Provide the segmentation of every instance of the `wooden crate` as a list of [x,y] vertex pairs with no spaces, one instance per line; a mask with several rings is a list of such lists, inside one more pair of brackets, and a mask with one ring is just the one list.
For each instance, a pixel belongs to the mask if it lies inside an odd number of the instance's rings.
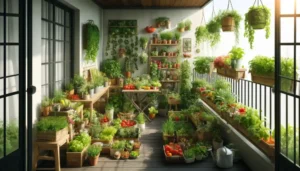
[[164,153],[166,161],[170,163],[184,163],[185,162],[183,156],[176,155],[172,156],[170,156],[170,157],[166,155],[165,148],[165,146],[163,146]]
[[67,166],[70,167],[82,167],[83,164],[87,157],[87,147],[85,147],[82,152],[67,152]]
[[225,71],[225,77],[227,77],[238,80],[240,79],[244,79],[245,77],[245,75],[246,69],[237,69],[227,68]]
[[56,142],[68,136],[69,136],[68,133],[68,127],[67,127],[63,129],[58,131],[38,131],[36,137],[37,141],[47,141]]
[[251,78],[252,82],[264,85],[270,86],[274,86],[275,82],[275,80],[274,76],[266,76],[256,75],[255,73],[251,73]]

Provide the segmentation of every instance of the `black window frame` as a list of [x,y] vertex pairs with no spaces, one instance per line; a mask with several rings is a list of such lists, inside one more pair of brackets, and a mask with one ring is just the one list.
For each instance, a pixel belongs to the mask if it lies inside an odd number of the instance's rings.
[[[43,90],[42,93],[43,97],[48,96],[52,97],[56,89],[56,83],[62,81],[62,88],[67,82],[71,80],[74,74],[74,54],[73,50],[74,44],[74,24],[73,19],[74,15],[74,11],[63,4],[56,1],[46,0],[42,0],[42,14],[41,18],[42,22],[42,30],[43,28],[43,22],[46,22],[48,25],[48,29],[47,38],[42,36],[42,41],[44,40],[48,41],[48,46],[49,48],[47,62],[42,61],[41,65],[48,65],[48,83],[44,84],[43,82],[41,85],[42,90],[43,86],[48,86],[48,90],[47,94],[43,94]],[[56,53],[56,42],[60,42],[63,43],[63,49],[62,60],[56,61],[57,58]],[[57,71],[55,66],[59,63],[63,64],[63,79],[56,82],[56,73]],[[63,12],[64,16],[64,20],[63,24],[56,22],[56,8],[60,8]],[[44,9],[43,3],[46,2],[49,4],[52,4],[52,13],[50,13],[50,5],[48,5],[48,18],[52,15],[52,19],[48,19],[43,17],[43,7]],[[56,34],[57,26],[63,27],[63,40],[57,40]],[[69,51],[69,55],[70,55],[68,60],[66,60],[66,49],[67,51],[66,43],[69,43],[70,47]],[[67,26],[67,22],[66,17],[68,12],[69,14],[69,26]],[[70,34],[69,40],[67,40],[66,33],[67,28],[69,31],[69,36]],[[67,77],[66,73],[69,75],[71,77]],[[42,59],[47,57],[42,56]],[[52,39],[50,36],[52,33]],[[66,69],[70,71],[66,72]]]

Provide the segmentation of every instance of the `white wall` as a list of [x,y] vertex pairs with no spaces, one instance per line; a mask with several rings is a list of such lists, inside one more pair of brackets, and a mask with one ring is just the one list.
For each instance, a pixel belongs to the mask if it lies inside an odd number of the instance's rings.
[[[197,55],[194,48],[195,44],[195,37],[194,35],[196,26],[200,25],[201,20],[200,19],[202,14],[200,9],[156,9],[158,10],[142,9],[121,10],[104,10],[104,24],[103,22],[104,30],[104,47],[103,56],[105,59],[110,57],[105,56],[105,49],[107,41],[108,35],[108,20],[117,20],[115,19],[121,20],[130,19],[137,20],[138,28],[138,33],[139,37],[143,36],[152,37],[152,34],[149,34],[144,31],[144,28],[147,26],[155,25],[155,19],[159,17],[166,17],[170,18],[171,24],[171,30],[176,29],[178,23],[186,19],[190,19],[193,22],[191,31],[186,32],[182,34],[182,38],[192,38],[193,47],[192,51],[194,56]],[[147,73],[147,64],[141,65],[139,62],[139,70],[134,73],[134,76],[140,75],[146,73]],[[158,28],[156,32],[158,32]]]
[[[96,63],[85,64],[83,60],[85,55],[85,52],[82,47],[82,27],[89,19],[94,20],[94,22],[99,28],[102,33],[102,19],[103,15],[102,13],[102,9],[95,4],[92,0],[66,0],[61,2],[63,2],[75,11],[74,24],[74,53],[75,73],[82,73],[83,68],[87,65],[99,66],[99,62],[101,58],[101,47],[98,55]],[[41,29],[42,25],[41,18],[41,14],[42,0],[33,0],[33,45],[33,85],[36,86],[37,90],[33,97],[33,123],[38,119],[40,114],[39,111],[39,106],[41,102],[41,77],[42,77],[41,73],[42,69],[41,64],[42,55],[41,38]],[[99,46],[102,47],[102,39]],[[103,35],[101,32],[101,36]]]

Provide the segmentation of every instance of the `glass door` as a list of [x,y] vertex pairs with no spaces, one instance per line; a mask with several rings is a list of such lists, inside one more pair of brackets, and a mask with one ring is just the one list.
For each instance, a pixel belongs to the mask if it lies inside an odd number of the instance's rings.
[[25,12],[26,1],[12,0],[0,0],[0,171],[20,171],[25,169],[25,141],[26,129],[25,125],[26,111],[25,104],[26,106],[26,54],[25,48],[26,46],[25,42],[26,28],[26,10]]
[[300,0],[276,0],[276,6],[275,49],[275,74],[276,80],[275,84],[276,98],[276,122],[275,126],[276,140],[276,170],[280,171],[283,170],[299,170],[300,158],[299,159],[300,149],[299,139],[300,131],[300,118],[299,120],[300,112],[300,81],[299,77],[300,57]]

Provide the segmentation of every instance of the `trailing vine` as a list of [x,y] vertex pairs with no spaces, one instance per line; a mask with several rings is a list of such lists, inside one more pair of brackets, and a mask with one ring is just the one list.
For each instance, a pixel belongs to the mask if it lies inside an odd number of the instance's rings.
[[99,50],[99,45],[100,35],[99,28],[94,24],[95,23],[91,20],[90,19],[86,25],[86,50],[87,50],[85,58],[86,61],[90,61],[95,62],[96,60],[97,54]]

